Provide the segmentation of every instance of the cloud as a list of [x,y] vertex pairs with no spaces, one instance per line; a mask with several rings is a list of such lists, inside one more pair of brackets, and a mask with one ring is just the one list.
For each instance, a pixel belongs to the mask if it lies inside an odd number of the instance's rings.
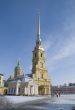
[[60,20],[59,23],[61,24],[56,27],[58,28],[52,28],[55,29],[51,31],[53,32],[48,31],[50,32],[46,35],[48,39],[49,40],[45,40],[43,43],[44,43],[44,47],[46,51],[46,61],[49,73],[50,73],[50,77],[54,80],[52,81],[57,83],[54,84],[58,83],[58,85],[61,81],[61,83],[66,82],[71,82],[73,80],[74,82],[74,77],[75,77],[74,73],[75,69],[74,64],[75,66],[75,62],[74,59],[75,61],[74,55],[75,57],[75,13],[70,14],[72,15],[68,14],[65,16],[63,21],[61,21],[63,23],[60,23]]
[[63,47],[60,48],[62,49],[60,49],[58,54],[55,55],[53,59],[57,60],[68,57],[74,54],[75,54],[75,37],[71,37],[71,39],[70,37],[68,41],[65,41],[65,45],[64,43]]
[[45,51],[46,57],[46,61],[48,69],[50,72],[50,73],[58,69],[60,70],[60,67],[58,66],[61,66],[63,62],[63,58],[64,59],[64,63],[66,64],[64,64],[65,68],[69,65],[66,65],[68,62],[69,61],[65,59],[68,59],[70,57],[72,58],[75,54],[75,25],[74,21],[70,19],[72,21],[67,20],[69,21],[64,21],[66,22],[62,24],[64,25],[60,27],[61,29],[57,32],[54,34],[49,35],[49,34],[46,35],[48,39],[48,40],[43,41],[43,48],[44,46],[46,53]]
[[[57,61],[62,59],[65,58],[69,57],[75,54],[75,21],[74,23],[75,19],[75,14],[72,18],[70,17],[65,20],[63,24],[60,28],[62,29],[56,31],[59,31],[55,33],[54,31],[55,35],[52,35],[48,36],[48,40],[45,40],[44,43],[44,47],[46,51],[48,56],[46,56],[54,62],[54,60],[58,60]],[[51,53],[52,55],[53,56],[50,55]],[[50,50],[51,48],[51,52]],[[53,53],[55,54],[52,54]]]

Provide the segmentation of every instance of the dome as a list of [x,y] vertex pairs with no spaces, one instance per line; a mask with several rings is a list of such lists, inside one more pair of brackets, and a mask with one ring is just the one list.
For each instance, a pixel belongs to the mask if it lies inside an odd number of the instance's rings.
[[19,76],[23,76],[24,74],[22,69],[21,69],[19,61],[18,62],[16,68],[15,66],[14,75],[15,77]]

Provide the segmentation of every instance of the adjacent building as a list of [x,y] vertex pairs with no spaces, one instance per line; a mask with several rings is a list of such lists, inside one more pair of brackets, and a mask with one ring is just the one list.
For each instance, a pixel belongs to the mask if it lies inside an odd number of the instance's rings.
[[32,78],[25,75],[21,67],[20,68],[20,64],[18,61],[18,63],[14,70],[14,74],[11,76],[10,77],[8,80],[8,90],[7,94],[10,95],[38,95],[38,86],[34,80]]
[[75,94],[75,85],[70,85],[72,86],[68,85],[64,85],[60,86],[52,86],[52,94],[60,93],[61,94]]
[[0,74],[0,95],[8,94],[7,93],[7,87],[4,86],[4,75],[2,74]]
[[0,95],[3,95],[4,91],[3,86],[4,88],[3,76],[3,74],[0,74]]
[[3,78],[4,78],[3,74],[0,74],[0,87],[4,87],[4,83]]

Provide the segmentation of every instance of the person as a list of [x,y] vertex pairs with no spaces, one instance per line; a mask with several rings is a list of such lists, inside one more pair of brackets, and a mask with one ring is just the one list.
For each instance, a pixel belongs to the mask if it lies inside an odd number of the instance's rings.
[[60,96],[60,90],[59,92],[59,98]]
[[59,95],[57,91],[56,95],[58,98]]

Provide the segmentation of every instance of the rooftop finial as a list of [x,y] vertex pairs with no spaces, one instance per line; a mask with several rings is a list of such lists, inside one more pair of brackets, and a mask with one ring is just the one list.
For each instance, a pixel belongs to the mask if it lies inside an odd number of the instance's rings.
[[20,63],[18,59],[17,66],[20,66]]

